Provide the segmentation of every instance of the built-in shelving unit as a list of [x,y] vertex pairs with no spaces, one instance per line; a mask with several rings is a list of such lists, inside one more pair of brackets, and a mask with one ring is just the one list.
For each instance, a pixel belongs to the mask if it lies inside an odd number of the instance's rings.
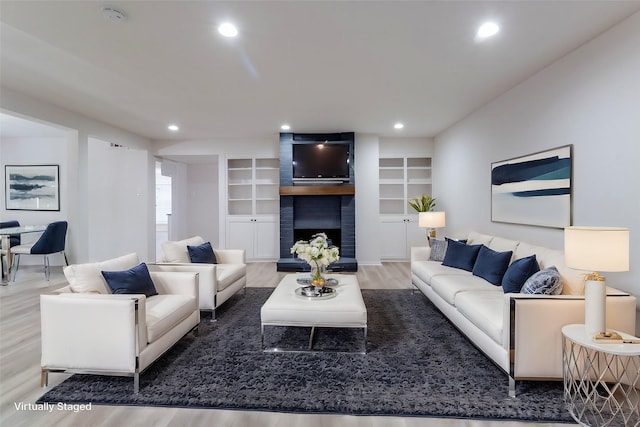
[[245,249],[247,260],[272,260],[277,259],[279,254],[278,229],[279,203],[279,158],[248,157],[246,158],[228,158],[226,166],[227,180],[227,234],[227,247]]
[[227,159],[227,215],[236,215],[278,214],[279,210],[279,160],[272,158],[247,158],[239,159]]
[[391,158],[379,158],[379,192],[380,214],[385,215],[401,215],[411,213],[408,200],[414,197],[423,194],[431,195],[431,158],[427,157],[395,157]]
[[381,249],[381,258],[389,260],[408,260],[411,246],[425,245],[426,241],[425,232],[418,227],[418,214],[409,206],[408,201],[414,197],[424,194],[432,195],[431,162],[431,157],[399,157],[385,157],[379,159],[379,190],[380,232],[381,238],[385,243]]

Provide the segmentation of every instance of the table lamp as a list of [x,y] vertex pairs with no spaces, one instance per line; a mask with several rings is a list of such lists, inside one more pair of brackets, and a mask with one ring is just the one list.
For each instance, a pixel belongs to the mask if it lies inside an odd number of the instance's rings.
[[597,272],[620,272],[629,270],[629,230],[625,228],[603,227],[591,227],[573,226],[564,228],[565,261],[569,268],[591,271],[594,273],[585,274],[585,329],[587,333],[594,336],[602,332],[606,332],[606,279]]
[[429,211],[427,212],[419,212],[419,227],[424,228],[430,228],[428,234],[428,238],[436,238],[436,228],[440,228],[445,227],[445,212],[441,211]]

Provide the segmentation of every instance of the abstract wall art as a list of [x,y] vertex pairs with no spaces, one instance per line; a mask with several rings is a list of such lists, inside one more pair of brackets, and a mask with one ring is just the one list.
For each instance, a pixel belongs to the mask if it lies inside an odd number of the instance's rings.
[[59,165],[5,165],[5,206],[7,210],[26,210],[49,211],[60,211]]
[[491,163],[491,221],[500,222],[560,228],[571,226],[572,211],[572,146],[568,145],[512,159]]

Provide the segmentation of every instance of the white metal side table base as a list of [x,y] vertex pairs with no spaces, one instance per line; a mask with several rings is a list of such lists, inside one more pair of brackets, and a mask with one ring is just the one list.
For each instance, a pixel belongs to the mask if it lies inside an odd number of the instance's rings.
[[564,382],[564,398],[567,408],[575,420],[583,426],[640,426],[640,344],[595,344],[584,334],[584,325],[570,325],[563,328],[563,360]]

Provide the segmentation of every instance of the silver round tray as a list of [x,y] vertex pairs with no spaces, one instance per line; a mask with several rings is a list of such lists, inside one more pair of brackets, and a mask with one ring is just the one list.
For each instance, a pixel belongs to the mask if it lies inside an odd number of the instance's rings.
[[326,287],[317,288],[313,286],[303,286],[305,287],[300,287],[295,290],[295,294],[300,297],[310,300],[323,300],[333,298],[337,295],[337,291],[335,289]]
[[[296,279],[297,283],[301,284],[302,285],[311,285],[311,280],[312,279],[308,278],[301,277]],[[335,286],[339,284],[338,279],[332,278],[327,278],[325,282],[325,286]]]

